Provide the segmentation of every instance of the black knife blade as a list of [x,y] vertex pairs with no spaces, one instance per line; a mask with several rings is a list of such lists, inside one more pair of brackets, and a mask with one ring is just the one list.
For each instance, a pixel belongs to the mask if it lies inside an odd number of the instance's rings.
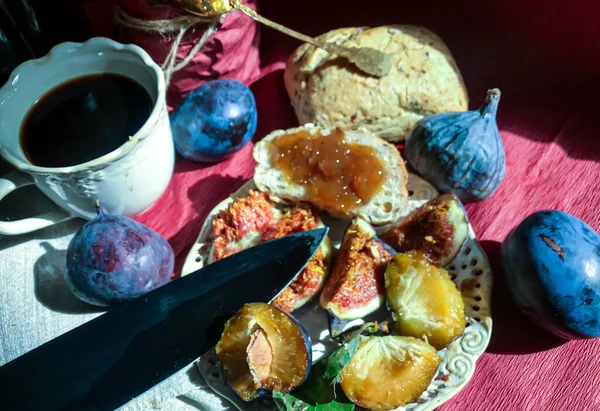
[[91,410],[96,411],[114,410],[146,391],[189,364],[216,345],[227,320],[247,302],[269,302],[292,281],[314,255],[327,233],[327,227],[315,230],[294,234],[253,247],[211,264],[196,272],[176,280],[135,300],[119,306],[96,318],[56,338],[0,367],[0,410],[13,411]]

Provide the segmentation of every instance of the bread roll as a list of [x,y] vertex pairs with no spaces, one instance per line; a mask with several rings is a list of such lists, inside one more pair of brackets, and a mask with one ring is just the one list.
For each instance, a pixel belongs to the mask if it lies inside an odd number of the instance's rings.
[[414,26],[399,25],[371,28],[343,28],[323,34],[318,39],[350,47],[372,47],[392,54],[392,68],[388,75],[380,79],[368,76],[359,71],[346,60],[329,55],[326,51],[304,43],[289,58],[284,77],[285,85],[300,124],[311,123],[324,127],[365,128],[390,142],[403,141],[417,121],[427,115],[443,112],[464,111],[468,109],[468,98],[462,77],[449,50],[440,38],[427,29]]
[[[299,201],[309,202],[319,209],[336,217],[350,220],[359,217],[374,225],[382,225],[399,220],[408,206],[408,192],[406,187],[408,176],[404,161],[395,146],[366,130],[361,129],[348,131],[325,129],[313,126],[308,126],[286,130],[278,130],[273,132],[256,144],[253,153],[254,158],[257,163],[254,176],[254,182],[259,189],[281,200],[294,202]],[[335,205],[327,204],[319,198],[312,195],[306,184],[297,184],[288,180],[285,172],[275,166],[270,143],[284,136],[292,135],[305,131],[307,135],[332,137],[333,132],[338,136],[342,135],[344,144],[371,147],[379,165],[383,167],[384,177],[378,190],[371,197],[369,201],[355,208],[345,210]],[[370,163],[366,168],[368,173],[373,171]],[[340,176],[329,176],[332,181]]]

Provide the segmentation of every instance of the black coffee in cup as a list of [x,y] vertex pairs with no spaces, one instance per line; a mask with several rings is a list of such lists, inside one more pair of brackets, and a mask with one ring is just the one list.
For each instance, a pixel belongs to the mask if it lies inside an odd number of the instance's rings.
[[100,157],[117,149],[137,133],[150,116],[154,103],[146,89],[135,81],[125,76],[114,74],[95,74],[77,78],[60,85],[46,93],[28,112],[21,127],[20,143],[23,151],[32,164],[44,167],[61,167],[77,165]]

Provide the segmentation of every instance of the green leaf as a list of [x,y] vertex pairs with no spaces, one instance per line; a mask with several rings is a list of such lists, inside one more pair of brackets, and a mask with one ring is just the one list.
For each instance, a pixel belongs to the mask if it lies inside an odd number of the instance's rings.
[[345,403],[334,400],[326,404],[311,405],[295,397],[291,394],[283,394],[274,392],[273,397],[280,411],[354,411],[355,405],[351,403]]
[[351,403],[343,403],[334,401],[330,403],[314,406],[307,408],[307,411],[352,411],[355,409],[355,405]]
[[335,400],[336,398],[336,394],[334,388],[330,379],[325,376],[326,363],[323,359],[312,366],[311,371],[307,380],[301,387],[294,391],[294,395],[304,401],[312,405],[319,404],[326,404]]
[[290,394],[282,394],[278,392],[273,392],[273,398],[277,406],[280,411],[303,411],[307,410],[310,405],[297,398]]
[[[358,338],[351,340],[348,344],[341,347],[328,357],[324,358],[313,365],[307,380],[303,385],[290,393],[286,394],[274,393],[273,397],[280,411],[352,411],[356,407],[345,396],[343,392],[334,384],[341,381],[340,371],[347,364],[358,347]],[[338,370],[332,377],[327,374],[332,370]],[[343,350],[342,354],[338,353]]]
[[361,333],[357,332],[350,341],[339,348],[325,359],[326,364],[325,377],[332,379],[336,379],[344,367],[349,363],[359,346]]

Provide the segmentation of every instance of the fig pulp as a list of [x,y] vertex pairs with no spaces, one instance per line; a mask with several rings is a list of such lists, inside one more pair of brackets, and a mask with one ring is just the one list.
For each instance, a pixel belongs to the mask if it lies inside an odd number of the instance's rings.
[[380,238],[399,252],[405,252],[413,250],[420,250],[435,264],[442,266],[448,265],[458,254],[467,237],[468,231],[468,222],[464,208],[460,200],[453,194],[449,193],[434,198],[414,211],[399,224]]
[[396,331],[401,334],[426,339],[429,344],[440,350],[462,335],[466,324],[466,320],[462,296],[445,269],[436,266],[430,263],[422,252],[418,251],[396,254],[388,266],[385,275],[385,286],[388,304],[393,313]]
[[66,273],[65,278],[74,294],[80,299],[88,303],[100,306],[112,305],[134,299],[171,281],[174,265],[174,253],[169,243],[154,231],[134,220],[123,216],[109,214],[99,205],[98,215],[83,226],[74,236],[70,242],[67,250]]
[[388,263],[392,257],[392,252],[379,240],[375,236],[375,230],[365,221],[357,217],[345,232],[343,240],[334,262],[333,266],[320,298],[321,306],[336,318],[342,320],[348,320],[361,318],[377,310],[385,301],[383,281],[384,272]]
[[269,392],[274,391],[281,393],[286,393],[302,384],[308,376],[312,360],[312,344],[308,334],[301,324],[290,315],[271,305],[263,303],[251,303],[243,306],[226,324],[220,340],[216,347],[216,353],[229,383],[240,398],[245,401],[249,401]]
[[355,404],[370,410],[391,410],[409,403],[416,401],[427,388],[433,379],[442,360],[438,355],[435,349],[423,341],[413,337],[393,336],[362,336],[358,349],[350,362],[341,372],[342,381],[340,385],[347,397]]
[[[267,194],[251,190],[248,196],[235,199],[228,209],[221,211],[213,221],[213,229],[214,239],[209,261],[215,261],[226,257],[235,253],[263,242],[299,232],[310,230],[324,226],[315,210],[305,205],[281,209],[277,207]],[[296,279],[277,296],[273,303],[277,307],[287,312],[291,312],[301,307],[321,291],[328,273],[332,248],[327,236],[322,245]]]

